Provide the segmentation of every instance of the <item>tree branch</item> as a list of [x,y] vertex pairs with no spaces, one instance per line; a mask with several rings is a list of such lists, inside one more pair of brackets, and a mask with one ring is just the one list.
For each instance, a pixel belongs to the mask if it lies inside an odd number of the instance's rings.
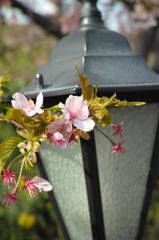
[[60,29],[60,26],[56,23],[50,20],[49,18],[36,13],[29,9],[25,6],[19,2],[15,0],[11,0],[12,7],[15,7],[20,9],[25,14],[29,16],[32,20],[33,21],[40,26],[48,33],[54,35],[59,38],[62,38],[63,36],[63,35]]

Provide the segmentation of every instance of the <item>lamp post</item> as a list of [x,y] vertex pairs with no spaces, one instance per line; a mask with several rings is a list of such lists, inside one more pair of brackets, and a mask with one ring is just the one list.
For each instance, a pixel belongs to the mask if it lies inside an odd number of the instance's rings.
[[[47,178],[53,186],[53,191],[49,193],[51,199],[65,238],[67,240],[141,240],[142,238],[153,187],[156,175],[159,156],[159,129],[158,125],[159,113],[159,76],[149,69],[143,57],[139,56],[133,56],[129,44],[125,38],[119,34],[108,30],[104,27],[100,17],[100,14],[96,8],[96,1],[83,1],[80,24],[76,32],[61,39],[53,50],[49,64],[39,67],[37,75],[30,85],[21,91],[28,97],[34,98],[41,90],[45,98],[45,108],[64,101],[69,94],[81,94],[81,88],[77,74],[73,64],[75,62],[82,75],[85,75],[93,86],[98,82],[98,96],[109,96],[116,92],[119,100],[142,101],[148,102],[145,106],[112,110],[113,123],[118,124],[123,120],[126,139],[125,145],[127,152],[121,156],[110,155],[112,149],[110,144],[98,131],[91,132],[89,142],[81,138],[80,143],[69,149],[62,150],[47,143],[43,143],[40,150],[38,162],[40,171],[43,177]],[[99,127],[106,134],[112,134],[112,129]]]

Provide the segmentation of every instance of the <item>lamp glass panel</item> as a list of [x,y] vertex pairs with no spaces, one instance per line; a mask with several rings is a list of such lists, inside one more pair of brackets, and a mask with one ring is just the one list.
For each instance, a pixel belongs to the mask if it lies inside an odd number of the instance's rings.
[[53,192],[55,197],[62,216],[70,237],[70,239],[75,240],[92,240],[92,236],[90,222],[90,218],[89,214],[85,180],[83,168],[83,163],[82,159],[80,143],[74,146],[69,149],[60,149],[53,144],[51,145],[47,142],[42,144],[40,151],[40,156],[45,170],[47,174],[49,180],[53,187]]
[[140,217],[144,199],[152,154],[159,116],[159,104],[146,104],[146,105],[138,107],[133,106],[128,108],[113,109],[109,111],[112,115],[113,123],[117,125],[123,121],[122,129],[125,131],[123,138],[112,134],[116,131],[111,126],[105,127],[97,126],[116,143],[125,141],[122,146],[126,148],[126,152],[122,154],[112,153],[113,147],[112,145],[99,131],[95,131],[95,137],[97,152],[98,163],[100,183],[102,200],[102,204],[104,216],[104,221],[106,236],[106,240],[134,240],[137,234]]

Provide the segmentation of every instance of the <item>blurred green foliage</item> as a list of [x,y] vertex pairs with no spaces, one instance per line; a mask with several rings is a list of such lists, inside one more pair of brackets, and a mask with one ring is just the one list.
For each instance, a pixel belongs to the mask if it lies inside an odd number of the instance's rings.
[[[159,238],[159,179],[157,179],[153,192],[151,203],[148,214],[147,219],[147,221],[145,229],[144,236],[143,240],[158,240]],[[159,171],[158,173],[158,178],[159,176]]]
[[[7,86],[11,91],[12,93],[22,90],[33,78],[39,65],[47,63],[49,61],[50,53],[56,41],[53,37],[45,35],[41,29],[34,25],[28,26],[13,26],[9,27],[4,24],[1,27],[0,52],[0,75],[6,75],[6,71],[10,71],[12,75],[12,79]],[[16,200],[14,208],[9,207],[5,207],[0,204],[0,239],[7,240],[64,240],[63,234],[62,234],[50,201],[46,192],[37,194],[36,196],[31,198],[27,191],[22,192],[18,191],[17,195],[23,202],[23,204],[17,201]],[[7,138],[15,136],[19,136],[16,132],[16,128],[8,123],[0,122],[0,143]],[[30,178],[40,174],[35,164],[34,167],[30,169]],[[5,113],[6,109],[9,105],[1,102],[0,107],[0,113]],[[0,200],[3,196],[3,179],[0,182]],[[19,170],[19,159],[18,159],[12,170]],[[14,158],[18,154],[18,150],[14,150],[14,151],[10,158]],[[12,191],[5,189],[9,192]],[[9,162],[9,159],[6,166]]]
[[[0,204],[0,239],[7,240],[43,240],[41,239],[50,240],[64,240],[64,239],[59,226],[54,212],[51,204],[48,198],[47,193],[43,192],[38,194],[34,197],[31,198],[27,190],[22,192],[18,192],[17,195],[23,202],[23,204],[17,201],[16,200],[14,208],[9,207],[5,207]],[[15,127],[10,125],[6,123],[1,122],[0,125],[1,132],[0,137],[0,142],[9,137],[13,136],[17,136],[16,129]],[[21,225],[19,219],[24,212],[27,215],[33,214],[35,218],[35,224],[31,225],[28,229],[26,226],[27,222]],[[30,167],[30,178],[34,177],[35,175],[39,175],[39,172],[35,164],[34,167]],[[0,200],[3,196],[2,192],[4,191],[3,184],[3,179],[0,182]],[[13,164],[12,170],[19,170],[20,166],[19,165],[19,160],[17,160],[16,164]],[[20,153],[16,149],[11,156],[12,159]],[[4,111],[5,104],[0,104],[0,112]],[[23,185],[20,183],[20,187]]]

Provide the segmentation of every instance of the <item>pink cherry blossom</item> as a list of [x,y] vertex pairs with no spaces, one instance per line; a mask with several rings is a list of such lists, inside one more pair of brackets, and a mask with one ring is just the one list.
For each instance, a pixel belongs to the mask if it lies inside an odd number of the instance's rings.
[[51,141],[59,148],[64,149],[67,147],[67,143],[65,138],[64,137],[60,132],[57,132],[53,133],[50,137]]
[[87,116],[89,116],[89,112],[86,99],[84,102],[82,94],[80,97],[71,95],[66,99],[66,101],[65,105],[61,103],[59,103],[59,107],[60,107],[63,113],[68,119],[69,120],[71,120],[73,125],[79,129],[86,132],[90,131],[94,128],[95,124],[95,123],[92,119]]
[[24,177],[22,178],[23,180],[26,184],[27,185],[23,187],[22,186],[21,191],[29,189],[28,190],[31,197],[36,195],[33,195],[39,193],[37,192],[41,192],[43,191],[47,192],[52,190],[52,187],[50,183],[46,180],[37,176],[36,176],[31,180],[28,178]]
[[113,134],[113,136],[116,135],[120,135],[118,136],[123,137],[123,135],[122,135],[125,131],[122,130],[121,127],[123,123],[122,121],[120,125],[111,124],[112,127],[116,130]]
[[14,175],[18,173],[18,171],[13,171],[12,173],[10,168],[6,168],[8,169],[3,169],[3,174],[5,175],[1,175],[1,178],[4,178],[4,188],[6,185],[9,189],[10,184],[14,186],[16,183],[16,179],[18,178]]
[[46,127],[48,130],[48,132],[52,134],[52,133],[59,132],[63,134],[64,135],[66,134],[71,135],[72,131],[72,123],[67,119],[69,118],[63,117],[65,118],[61,118],[56,121],[53,122],[46,126]]
[[117,144],[114,142],[113,144],[114,148],[112,152],[111,153],[111,154],[115,152],[117,152],[117,156],[119,154],[121,154],[126,151],[126,149],[120,146],[125,142],[123,141],[124,142],[120,142]]
[[16,197],[17,189],[13,189],[12,193],[10,194],[6,192],[2,192],[5,194],[6,194],[8,195],[0,200],[0,202],[1,200],[3,205],[5,202],[7,207],[10,202],[10,206],[13,207],[14,207],[15,200],[19,200],[17,201],[22,202],[20,199]]
[[63,34],[69,34],[73,32],[77,29],[79,21],[79,19],[81,8],[81,3],[77,1],[73,1],[69,2],[67,1],[65,8],[61,18],[60,18],[59,22],[61,26],[61,30]]
[[52,142],[58,147],[62,149],[65,149],[67,146],[70,135],[71,137],[72,131],[72,123],[65,117],[53,122],[47,126],[48,133],[47,135],[48,139]]
[[36,113],[40,114],[44,112],[41,108],[43,104],[43,93],[42,95],[41,91],[37,97],[35,105],[34,103],[31,99],[27,100],[27,99],[22,93],[18,92],[14,94],[12,95],[14,96],[12,96],[14,100],[11,101],[13,107],[17,109],[23,109],[28,116],[32,116],[36,114]]

